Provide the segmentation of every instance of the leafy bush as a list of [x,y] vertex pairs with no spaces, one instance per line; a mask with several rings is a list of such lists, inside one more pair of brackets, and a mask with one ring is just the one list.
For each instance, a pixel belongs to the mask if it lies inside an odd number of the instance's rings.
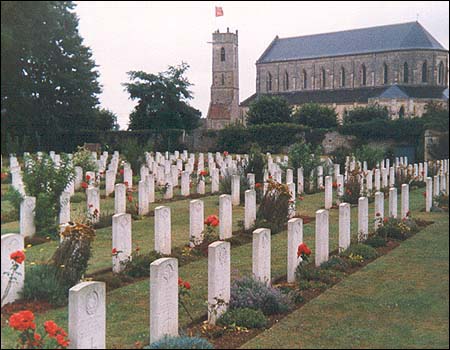
[[53,160],[47,155],[43,154],[40,158],[36,155],[31,155],[25,156],[25,167],[23,177],[23,181],[25,185],[25,190],[27,195],[36,197],[36,229],[39,234],[41,232],[47,234],[50,232],[56,233],[55,228],[57,225],[57,218],[60,207],[60,196],[70,182],[74,179],[75,175],[74,167],[66,154],[61,154],[59,167],[55,167]]
[[344,271],[349,268],[349,263],[344,259],[342,257],[336,256],[332,256],[328,261],[321,264],[320,268],[323,269],[330,269],[340,271]]
[[153,251],[148,254],[140,254],[138,250],[135,250],[132,254],[132,260],[128,261],[123,272],[125,274],[131,277],[137,278],[142,277],[149,276],[150,270],[150,264],[154,261],[158,259],[164,257],[155,251]]
[[352,124],[360,122],[365,122],[373,120],[381,120],[385,121],[389,119],[389,113],[386,107],[381,106],[376,104],[377,105],[370,105],[363,107],[357,107],[351,110],[347,110],[344,114],[344,124],[349,125],[347,124]]
[[[22,203],[23,198],[19,191],[18,191],[13,187],[8,185],[8,189],[6,193],[2,196],[2,200],[5,200],[10,202],[13,209],[12,209],[10,213],[8,213],[8,217],[11,219],[15,218],[15,220],[19,220],[20,207],[21,201]],[[2,215],[2,220],[5,220],[4,215]],[[7,220],[10,221],[15,221],[13,220]]]
[[61,269],[51,265],[44,264],[44,265],[27,266],[27,272],[21,296],[24,300],[31,301],[46,301],[55,306],[61,306],[66,304],[69,286],[61,283],[61,282],[57,277],[58,270]]
[[98,171],[98,167],[94,159],[91,151],[84,147],[78,146],[76,152],[74,153],[72,158],[73,166],[79,166],[83,168],[83,172],[91,171],[94,172]]
[[281,184],[271,180],[268,181],[267,191],[262,199],[257,211],[256,220],[256,227],[265,227],[270,228],[272,233],[277,233],[281,231],[289,218],[289,212],[292,204],[290,192],[288,186],[285,184]]
[[247,113],[247,125],[266,124],[281,123],[290,122],[292,118],[291,117],[292,109],[288,103],[285,99],[277,96],[262,95],[250,104],[249,109]]
[[164,338],[143,348],[146,349],[215,349],[206,339],[198,337],[186,337],[188,336],[173,337],[165,336]]
[[251,329],[254,328],[264,328],[267,324],[267,319],[261,310],[256,310],[248,308],[240,308],[236,309],[228,310],[218,319],[217,324],[223,326],[229,326],[234,325],[239,327],[243,327]]
[[349,257],[347,256],[354,255],[358,255],[362,257],[367,260],[368,259],[375,259],[378,255],[377,251],[372,247],[368,245],[360,243],[356,243],[358,244],[352,244],[348,249],[343,252],[343,255]]
[[374,148],[367,145],[363,145],[363,146],[359,148],[354,151],[354,155],[356,159],[362,162],[367,161],[368,168],[371,169],[375,168],[376,164],[384,159],[385,153],[384,149],[378,148]]
[[376,234],[382,237],[386,240],[389,239],[404,240],[411,236],[414,233],[418,231],[418,228],[414,221],[408,218],[401,220],[397,218],[390,217],[384,219],[381,226],[377,228]]
[[341,202],[343,202],[353,204],[358,204],[359,198],[361,195],[361,184],[359,180],[359,171],[360,170],[356,169],[354,171],[350,172],[349,173],[347,180],[344,184],[344,192],[343,196],[340,197]]
[[[327,265],[324,265],[324,268],[318,268],[313,265],[315,264],[311,264],[303,265],[299,264],[296,270],[295,275],[297,283],[301,284],[303,280],[304,281],[311,281],[320,282],[328,285],[333,284],[337,281],[337,272],[330,270],[332,269],[328,269]],[[337,264],[332,265],[337,267]]]
[[139,144],[137,140],[133,139],[127,139],[121,146],[121,154],[126,160],[130,165],[134,174],[138,174],[140,170],[140,167],[144,160],[144,148]]
[[292,302],[289,297],[278,290],[250,277],[244,277],[244,278],[233,281],[231,288],[231,294],[229,306],[231,310],[241,308],[248,308],[256,310],[261,310],[265,315],[280,314],[289,311],[292,307]]
[[86,271],[91,254],[91,244],[95,236],[95,231],[89,226],[81,224],[76,224],[65,227],[67,228],[61,233],[63,240],[58,247],[51,260],[53,266],[58,269],[57,272],[57,277],[61,284],[67,285],[71,287],[79,282]]
[[297,182],[297,173],[296,169],[303,167],[304,179],[304,188],[307,193],[310,187],[310,181],[314,181],[315,177],[310,178],[310,174],[321,164],[320,155],[322,152],[321,146],[314,147],[310,144],[302,141],[293,145],[289,153],[289,164],[290,168],[294,169],[294,178]]
[[71,203],[82,203],[86,202],[86,196],[85,192],[76,192],[72,197],[71,195],[71,200],[70,198]]
[[335,109],[330,107],[314,103],[305,103],[293,114],[293,118],[296,123],[304,125],[313,128],[331,128],[337,126],[337,115]]
[[[229,174],[225,174],[219,181],[219,189],[221,194],[231,194],[232,182],[232,175],[230,172]],[[237,172],[239,173],[236,175],[240,175],[240,202],[244,204],[245,198],[245,191],[249,189],[250,189],[250,185],[249,181],[246,176],[242,173]]]
[[382,237],[378,235],[372,235],[363,243],[370,246],[374,248],[377,248],[386,246],[386,240]]
[[265,166],[265,157],[262,153],[261,149],[258,144],[253,144],[250,150],[248,163],[245,168],[245,176],[249,173],[255,174],[255,183],[263,183],[263,179]]

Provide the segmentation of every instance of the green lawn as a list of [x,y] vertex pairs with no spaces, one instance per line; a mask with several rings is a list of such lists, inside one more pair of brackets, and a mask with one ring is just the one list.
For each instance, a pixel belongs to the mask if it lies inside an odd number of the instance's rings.
[[[149,335],[149,283],[147,279],[112,291],[107,296],[107,348],[120,347],[131,347],[137,341],[147,342]],[[190,282],[192,286],[192,314],[196,317],[206,314],[205,301],[207,297],[207,259],[202,259],[180,268],[180,277]],[[188,200],[172,202],[168,204],[172,208],[173,242],[174,246],[186,244],[188,237]],[[111,266],[111,227],[99,231],[94,247],[94,253],[90,267],[90,271]],[[286,272],[286,259],[287,237],[286,231],[272,237],[272,277],[283,276]],[[153,247],[153,218],[146,218],[142,221],[133,221],[133,244],[139,244],[144,251],[150,251]],[[232,248],[232,273],[251,273],[252,243]],[[299,213],[313,216],[315,211],[323,205],[324,193],[306,196],[304,201],[297,203]],[[49,256],[56,247],[56,243],[47,243],[28,250],[28,263],[33,259],[37,261]],[[410,207],[414,215],[439,218],[438,214],[417,213],[424,207],[424,200],[422,196],[422,190],[416,190],[411,193],[411,200]],[[38,322],[48,319],[53,319],[65,327],[67,326],[67,308],[63,307],[38,316]],[[337,249],[338,241],[338,210],[332,210],[330,217],[330,250]],[[218,196],[204,197],[206,214],[218,212]],[[314,222],[305,226],[304,239],[306,243],[314,248]],[[2,332],[2,347],[13,346],[12,332],[6,328]],[[243,207],[233,209],[234,224],[243,217]],[[352,210],[352,232],[356,234],[357,219],[356,221],[357,209],[355,206]],[[183,327],[189,323],[187,316],[180,309],[180,326]],[[373,218],[373,208],[371,207],[371,214]]]
[[449,222],[448,214],[431,214],[436,223],[428,227],[393,251],[377,260],[341,282],[287,317],[273,327],[247,343],[243,348],[432,348],[449,348]]

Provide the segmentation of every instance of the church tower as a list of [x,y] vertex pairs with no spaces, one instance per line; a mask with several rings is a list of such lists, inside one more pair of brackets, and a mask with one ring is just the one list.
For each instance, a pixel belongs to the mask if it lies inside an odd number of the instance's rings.
[[220,33],[219,30],[213,33],[212,49],[212,75],[211,98],[207,118],[207,127],[211,129],[220,129],[229,124],[233,123],[239,119],[239,85],[238,62],[238,32],[232,34],[227,27],[227,33]]

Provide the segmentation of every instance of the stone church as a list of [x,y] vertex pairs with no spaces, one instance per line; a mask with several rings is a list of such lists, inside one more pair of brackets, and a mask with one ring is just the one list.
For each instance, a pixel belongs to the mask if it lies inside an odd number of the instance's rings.
[[262,94],[269,94],[283,97],[295,108],[305,103],[318,103],[334,107],[340,120],[346,110],[375,103],[387,107],[392,118],[421,116],[427,103],[433,100],[448,104],[448,51],[418,22],[406,23],[280,39],[277,35],[257,61],[256,93],[239,104],[238,45],[238,33],[221,33],[217,32],[213,33],[213,83],[211,89],[211,100],[207,118],[207,127],[217,129],[229,124],[238,122],[245,123],[245,115],[249,105]]

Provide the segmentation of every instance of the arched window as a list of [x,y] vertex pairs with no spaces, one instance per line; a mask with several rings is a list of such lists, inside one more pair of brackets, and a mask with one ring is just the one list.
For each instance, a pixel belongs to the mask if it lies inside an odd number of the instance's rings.
[[222,62],[226,61],[225,60],[225,49],[222,47],[220,51],[221,61]]
[[405,108],[403,105],[400,107],[399,114],[399,118],[402,118],[400,119],[404,118],[405,114]]
[[326,87],[326,73],[325,69],[322,68],[322,88],[325,89]]
[[441,61],[439,65],[438,72],[438,83],[441,85],[443,85],[445,80],[444,77],[445,71],[444,67],[444,63]]
[[222,72],[221,79],[221,85],[225,85],[225,77],[223,73]]
[[384,63],[383,66],[383,84],[388,84],[388,67],[386,63]]
[[405,62],[403,68],[403,81],[404,83],[408,83],[409,81],[409,73],[408,66],[407,62]]
[[361,70],[361,84],[362,86],[366,86],[367,82],[367,70],[365,65],[363,63]]
[[289,90],[289,75],[287,71],[285,71],[284,80],[284,89],[285,91]]
[[307,83],[307,74],[305,70],[303,70],[303,89],[307,89],[308,84]]
[[345,87],[346,83],[346,81],[345,70],[343,66],[341,69],[341,87]]
[[267,91],[271,91],[272,89],[272,77],[271,73],[269,73],[267,74],[267,78],[266,85]]
[[427,66],[427,62],[425,61],[422,66],[422,82],[425,83],[428,81]]

